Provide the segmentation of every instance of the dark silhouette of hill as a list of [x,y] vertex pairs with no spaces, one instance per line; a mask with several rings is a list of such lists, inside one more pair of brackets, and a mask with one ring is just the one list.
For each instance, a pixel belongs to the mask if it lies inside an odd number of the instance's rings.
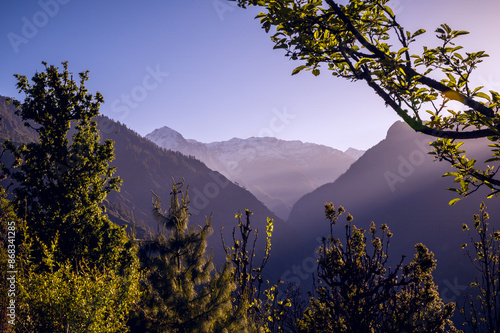
[[[306,248],[295,251],[296,265],[307,268],[308,259],[313,255],[315,247],[319,244],[318,237],[325,236],[329,233],[329,226],[325,219],[323,206],[324,202],[333,202],[336,208],[341,205],[354,216],[354,224],[367,230],[372,220],[378,225],[387,223],[394,236],[391,241],[389,254],[395,262],[405,255],[410,259],[414,253],[413,244],[423,243],[436,255],[437,265],[435,276],[442,297],[447,301],[455,301],[472,280],[474,269],[460,246],[469,239],[467,232],[462,232],[462,223],[472,224],[472,215],[478,213],[480,201],[485,201],[493,221],[500,217],[500,206],[497,199],[485,199],[488,192],[476,193],[460,201],[453,206],[449,206],[448,202],[457,196],[452,192],[445,189],[454,186],[452,177],[441,177],[446,172],[451,171],[451,167],[445,162],[434,162],[432,156],[426,153],[431,150],[427,143],[433,141],[432,138],[415,132],[402,122],[397,122],[389,129],[386,139],[370,149],[341,176],[334,182],[325,185],[301,198],[294,206],[287,223],[308,242]],[[472,141],[466,145],[476,157],[481,156],[481,148],[487,147],[484,141]],[[298,281],[306,288],[310,288],[310,283],[291,270],[286,278]],[[339,237],[345,233],[344,225],[345,216],[339,220],[336,227]],[[493,227],[498,227],[498,222],[491,222]]]
[[[206,217],[212,216],[212,225],[214,233],[208,240],[208,247],[213,248],[216,261],[221,262],[225,257],[220,237],[220,229],[224,227],[224,235],[227,245],[231,245],[232,228],[237,226],[236,213],[249,209],[253,212],[252,225],[260,231],[257,247],[262,249],[265,243],[266,217],[274,219],[273,253],[277,264],[269,264],[279,271],[280,248],[284,248],[284,244],[289,241],[294,241],[295,237],[285,223],[278,218],[248,191],[234,184],[219,173],[209,169],[201,162],[191,157],[184,156],[180,153],[160,148],[155,144],[145,139],[125,126],[106,117],[101,116],[96,119],[99,125],[101,139],[112,139],[115,143],[115,159],[111,165],[117,167],[116,175],[124,180],[120,192],[109,193],[105,203],[110,220],[120,225],[134,223],[138,228],[138,237],[147,237],[148,233],[157,231],[157,225],[151,215],[153,192],[163,200],[163,209],[168,209],[173,178],[177,183],[184,179],[190,202],[190,225],[203,225]],[[34,141],[37,132],[25,130],[20,118],[14,115],[14,108],[4,103],[5,98],[0,98],[0,117],[10,120],[2,131],[3,137],[21,142]]]

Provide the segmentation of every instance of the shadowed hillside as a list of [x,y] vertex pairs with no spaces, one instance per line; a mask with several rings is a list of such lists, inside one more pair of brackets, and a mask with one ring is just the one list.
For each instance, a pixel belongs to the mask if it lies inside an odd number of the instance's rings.
[[[431,150],[427,143],[433,140],[429,137],[413,132],[405,123],[397,122],[388,131],[387,138],[369,150],[343,175],[334,182],[323,186],[301,198],[294,206],[288,222],[308,243],[306,247],[295,252],[297,266],[305,267],[318,244],[318,238],[328,234],[329,228],[325,219],[323,206],[324,202],[333,202],[336,207],[341,205],[354,216],[354,225],[368,229],[372,220],[378,225],[387,223],[394,236],[391,240],[390,251],[393,260],[399,260],[402,255],[413,256],[414,252],[413,246],[417,243],[423,243],[436,254],[437,268],[435,276],[442,297],[446,300],[456,300],[463,290],[472,280],[473,268],[461,247],[464,242],[468,240],[468,234],[462,231],[462,223],[472,223],[472,215],[478,212],[480,202],[484,201],[494,222],[500,217],[500,207],[495,199],[487,200],[485,192],[475,194],[458,202],[453,206],[449,206],[447,202],[456,197],[454,193],[445,189],[454,186],[452,177],[441,177],[452,168],[445,162],[433,162],[433,157],[426,153]],[[287,278],[300,283],[309,289],[310,283],[291,270]],[[483,146],[480,141],[473,141],[467,144],[471,154],[477,153],[479,147]],[[344,231],[344,217],[338,222],[337,231],[340,237]]]
[[[115,142],[115,159],[111,165],[117,167],[116,175],[124,180],[120,192],[113,192],[108,195],[105,204],[111,220],[118,224],[137,225],[139,237],[147,237],[148,232],[157,230],[157,225],[151,214],[153,196],[152,191],[162,199],[164,209],[168,208],[172,183],[173,179],[178,182],[184,179],[185,183],[184,191],[188,189],[191,216],[190,221],[191,225],[204,225],[206,217],[212,216],[212,225],[214,233],[208,240],[218,262],[225,258],[220,239],[220,228],[224,226],[224,235],[229,245],[233,226],[238,226],[234,215],[247,209],[253,211],[252,226],[261,230],[257,247],[264,248],[266,217],[273,218],[275,222],[275,231],[273,241],[273,252],[276,262],[283,244],[295,238],[282,220],[278,218],[248,191],[234,184],[219,173],[208,169],[202,162],[175,152],[163,149],[124,126],[105,117],[98,117],[101,140],[110,139]],[[36,139],[35,131],[27,131],[22,124],[20,118],[14,115],[14,108],[10,105],[5,105],[4,98],[0,98],[0,118],[9,119],[7,130],[1,132],[5,137],[16,139],[16,141],[25,142]]]

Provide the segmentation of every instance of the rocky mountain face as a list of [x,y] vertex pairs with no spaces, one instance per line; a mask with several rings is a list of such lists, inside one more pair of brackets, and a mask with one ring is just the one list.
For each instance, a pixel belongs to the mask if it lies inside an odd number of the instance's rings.
[[202,143],[195,140],[186,139],[179,133],[167,127],[163,127],[148,134],[146,138],[163,148],[181,152],[185,155],[193,156],[204,163],[211,169],[219,172],[232,181],[248,190],[281,218],[286,219],[290,212],[292,206],[299,198],[326,183],[331,182],[344,173],[351,164],[365,152],[351,148],[344,152],[326,146],[298,141],[286,141],[268,137],[253,137],[246,139],[233,138],[227,141],[207,143]]
[[[389,129],[386,139],[370,149],[333,183],[326,184],[301,198],[294,206],[287,222],[308,244],[303,248],[289,247],[290,254],[296,258],[296,263],[290,266],[289,270],[283,272],[282,278],[309,288],[311,284],[304,273],[313,269],[315,253],[321,238],[329,234],[329,225],[326,220],[323,206],[325,202],[333,202],[336,208],[341,205],[354,217],[353,224],[368,231],[372,220],[378,225],[386,223],[394,235],[391,239],[389,253],[393,266],[404,254],[408,260],[415,254],[414,245],[422,242],[434,253],[437,260],[437,269],[434,276],[439,286],[439,291],[445,302],[460,301],[461,294],[473,280],[475,271],[461,245],[470,240],[469,234],[462,230],[462,223],[473,224],[473,214],[478,214],[480,202],[485,201],[493,225],[500,217],[499,198],[485,199],[489,191],[479,191],[450,207],[449,201],[456,197],[455,193],[445,189],[456,186],[451,177],[442,177],[443,174],[452,170],[451,166],[445,162],[433,161],[428,143],[434,138],[413,131],[405,123],[397,122]],[[468,157],[484,160],[487,154],[486,142],[482,140],[475,140],[464,144]],[[334,229],[342,240],[345,236],[345,215],[339,219]]]

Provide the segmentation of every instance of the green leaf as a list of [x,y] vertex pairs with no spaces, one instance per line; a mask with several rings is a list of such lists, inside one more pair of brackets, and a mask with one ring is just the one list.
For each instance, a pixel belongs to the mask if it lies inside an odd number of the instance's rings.
[[402,54],[408,50],[408,47],[404,47],[400,49],[397,53],[397,58],[401,57]]
[[384,6],[384,8],[391,17],[394,17],[395,16],[393,11],[392,10],[389,6]]
[[457,37],[463,35],[469,34],[469,32],[467,31],[455,31],[454,33],[454,37]]
[[450,73],[446,73],[446,74],[448,77],[450,81],[453,85],[456,85],[456,80],[454,76]]
[[371,59],[367,58],[361,58],[355,65],[354,67],[357,69],[364,64],[371,62]]
[[488,101],[492,101],[491,100],[490,96],[483,92],[479,92],[474,95],[477,97],[487,99]]
[[296,68],[292,71],[292,75],[296,75],[297,74],[308,66],[305,65],[302,65]]
[[448,203],[451,207],[452,206],[457,202],[462,199],[458,198],[456,198],[452,200]]
[[314,76],[318,76],[320,74],[320,70],[318,69],[314,69],[313,68],[312,73]]
[[424,29],[420,29],[416,31],[416,33],[415,31],[411,37],[414,38],[420,35],[425,33],[427,31]]

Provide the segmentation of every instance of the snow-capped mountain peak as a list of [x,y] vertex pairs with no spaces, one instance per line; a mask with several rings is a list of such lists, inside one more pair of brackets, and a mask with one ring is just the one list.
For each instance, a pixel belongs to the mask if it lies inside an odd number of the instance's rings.
[[146,138],[155,143],[159,146],[168,149],[176,151],[181,151],[189,147],[190,143],[178,132],[164,125],[162,128],[156,129],[152,132],[146,135]]
[[204,163],[211,169],[219,172],[234,182],[246,188],[280,217],[286,218],[292,206],[300,197],[326,183],[332,182],[345,171],[363,152],[351,148],[344,152],[327,146],[310,143],[304,143],[298,140],[288,141],[270,137],[251,137],[247,139],[235,138],[226,141],[203,143],[190,139],[186,140],[181,134],[165,126],[150,133],[145,137],[161,147],[181,152],[185,155],[192,155]]

